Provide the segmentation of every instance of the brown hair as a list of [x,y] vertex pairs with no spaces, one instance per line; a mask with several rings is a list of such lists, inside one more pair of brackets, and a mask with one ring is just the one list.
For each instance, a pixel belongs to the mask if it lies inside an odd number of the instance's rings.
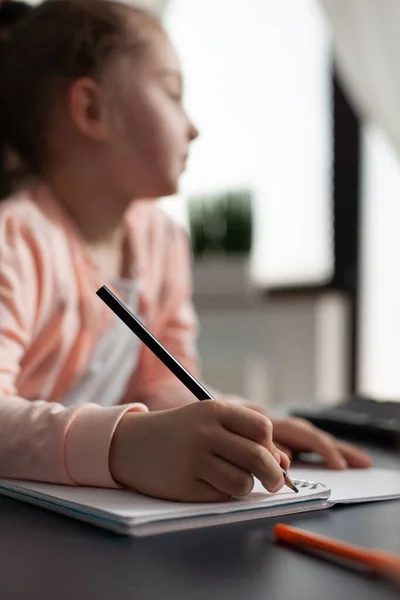
[[[18,156],[18,161],[7,168],[0,168],[0,194],[11,191],[27,175],[40,176],[44,157],[46,153],[46,138],[49,114],[54,103],[77,78],[87,76],[100,80],[109,62],[117,56],[126,53],[138,53],[147,41],[145,34],[151,25],[161,28],[156,18],[144,11],[112,0],[46,0],[28,13],[0,45],[0,143],[11,153]],[[131,16],[128,29],[127,16]]]

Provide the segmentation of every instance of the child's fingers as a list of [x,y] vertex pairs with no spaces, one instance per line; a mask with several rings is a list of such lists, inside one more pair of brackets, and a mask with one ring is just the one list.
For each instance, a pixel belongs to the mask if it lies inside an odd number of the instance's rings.
[[213,486],[208,481],[200,480],[199,478],[189,494],[185,494],[182,500],[189,502],[220,502],[229,501],[232,495],[221,491]]
[[272,440],[273,427],[271,422],[266,416],[247,407],[240,407],[223,403],[220,413],[220,423],[229,431],[245,438],[256,442],[268,450],[278,463],[281,464],[284,469],[288,469],[290,462],[286,456],[277,450]]
[[328,466],[334,469],[344,469],[348,467],[348,464],[346,460],[342,455],[337,446],[335,439],[331,436],[316,429],[315,431],[310,431],[309,434],[308,446],[310,450],[319,453],[325,460]]
[[288,456],[280,449],[274,444],[273,445],[270,449],[267,448],[272,455],[278,463],[283,469],[288,470],[290,466],[290,460]]
[[258,478],[267,489],[272,492],[276,492],[283,486],[284,482],[282,470],[277,461],[267,449],[261,445],[253,441],[239,435],[223,430],[213,439],[212,450],[214,454]]
[[263,415],[246,407],[242,407],[223,403],[219,403],[219,419],[221,424],[228,430],[238,435],[254,441],[262,445],[267,448],[272,448],[272,433],[273,429],[271,421]]
[[371,456],[367,453],[345,442],[337,441],[336,445],[338,449],[347,462],[350,467],[357,468],[368,468],[372,466],[372,460]]
[[285,445],[278,443],[275,440],[274,442],[275,446],[278,450],[280,452],[286,455],[286,456],[289,460],[290,461],[292,459],[293,453],[291,449]]
[[289,456],[288,453],[291,454],[290,450],[287,449],[286,451],[282,450],[283,449],[277,447],[277,451],[280,455],[280,459],[279,463],[283,469],[287,471],[290,467],[291,461]]
[[371,464],[371,459],[365,452],[361,451],[349,444],[337,440],[329,434],[319,429],[306,420],[292,418],[294,419],[278,419],[274,420],[274,438],[277,439],[285,445],[289,445],[294,449],[299,451],[314,452],[319,453],[329,467],[336,469],[345,469],[347,466],[368,468]]
[[[290,466],[290,462],[292,453],[287,447],[281,446],[274,442],[274,449],[270,446],[266,446],[271,452],[276,459],[286,471]],[[241,399],[237,399],[233,398],[228,401],[233,404],[244,406],[259,414],[268,419],[265,408],[247,403]],[[268,439],[268,445],[270,442]]]
[[210,459],[205,466],[202,476],[202,480],[206,481],[211,484],[214,488],[230,496],[235,496],[240,497],[248,495],[252,490],[254,484],[254,480],[251,474],[227,461],[217,456],[210,456]]

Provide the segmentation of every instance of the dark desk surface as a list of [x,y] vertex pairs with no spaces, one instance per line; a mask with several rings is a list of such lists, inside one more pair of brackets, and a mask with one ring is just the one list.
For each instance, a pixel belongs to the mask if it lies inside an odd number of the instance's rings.
[[[353,570],[272,543],[272,528],[276,519],[149,538],[137,539],[121,537],[13,500],[0,497],[0,600],[93,600],[162,600],[166,599],[183,600],[213,599],[224,600],[331,600],[344,598],[370,600],[400,599],[400,588],[389,582],[365,576]],[[316,532],[352,542],[400,553],[400,501],[345,507],[337,507],[323,511],[278,519]],[[400,457],[375,451],[377,465],[400,469]]]

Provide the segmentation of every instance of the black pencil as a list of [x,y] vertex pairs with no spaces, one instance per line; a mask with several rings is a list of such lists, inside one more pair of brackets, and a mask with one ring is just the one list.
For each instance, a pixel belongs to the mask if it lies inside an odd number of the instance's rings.
[[[96,293],[103,302],[114,312],[116,316],[126,324],[131,330],[161,361],[185,386],[198,400],[213,400],[214,398],[195,377],[188,372],[185,368],[157,339],[123,303],[105,284]],[[298,489],[291,480],[284,469],[282,469],[284,475],[285,483],[288,487],[297,493]]]

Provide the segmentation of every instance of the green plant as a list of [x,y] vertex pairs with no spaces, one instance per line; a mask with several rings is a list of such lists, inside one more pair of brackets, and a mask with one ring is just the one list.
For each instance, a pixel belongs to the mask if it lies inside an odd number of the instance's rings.
[[223,254],[231,255],[236,254],[242,255],[250,253],[252,241],[252,193],[248,190],[235,190],[216,194],[196,196],[191,198],[189,202],[189,208],[190,228],[193,250],[195,257]]

